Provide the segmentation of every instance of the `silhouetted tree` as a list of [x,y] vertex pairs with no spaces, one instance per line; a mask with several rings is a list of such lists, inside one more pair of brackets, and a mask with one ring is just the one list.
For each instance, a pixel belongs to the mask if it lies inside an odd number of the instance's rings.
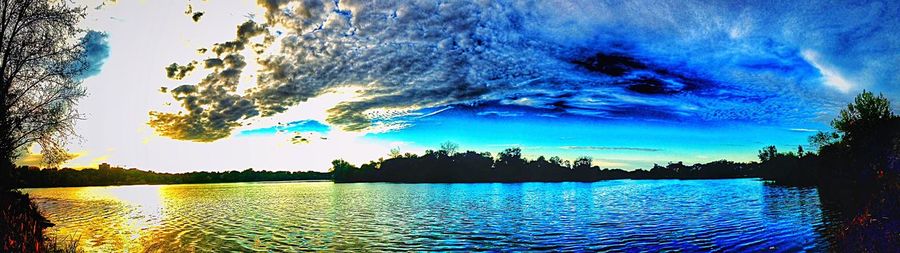
[[76,102],[86,94],[77,77],[89,67],[81,56],[85,47],[75,38],[84,32],[76,25],[84,18],[84,9],[67,6],[69,1],[37,1],[0,1],[0,158],[4,175],[12,168],[12,161],[22,154],[33,142],[40,146],[44,161],[49,164],[56,164],[69,158],[65,148],[66,141],[74,135],[74,122],[81,117],[76,110]]
[[[66,141],[74,135],[74,122],[80,117],[76,109],[76,102],[86,94],[76,77],[84,72],[89,65],[83,63],[84,46],[75,38],[84,32],[77,25],[84,17],[84,9],[69,6],[70,1],[26,0],[0,0],[0,195],[4,195],[0,225],[0,252],[41,252],[44,238],[43,228],[50,226],[26,196],[8,189],[15,187],[13,176],[14,160],[35,142],[40,146],[44,163],[57,164],[70,158],[65,149]],[[45,222],[29,223],[36,220]]]
[[445,142],[440,145],[440,151],[443,151],[446,155],[451,156],[453,156],[457,151],[459,147],[458,144],[453,143],[454,142],[449,142]]
[[574,168],[578,169],[579,168],[590,168],[592,164],[592,158],[588,156],[581,156],[576,159],[573,163]]
[[391,158],[395,158],[403,156],[402,155],[400,152],[399,148],[393,148],[391,149],[390,150],[389,157]]
[[857,95],[853,103],[848,104],[846,108],[841,110],[840,116],[832,121],[832,126],[839,131],[849,135],[845,138],[854,138],[853,134],[862,134],[869,128],[876,126],[888,120],[895,118],[895,116],[891,110],[890,101],[881,94],[876,96],[871,92],[864,90],[861,94]]
[[893,250],[900,241],[900,223],[895,221],[900,217],[900,177],[900,118],[891,111],[890,101],[881,94],[877,95],[864,91],[841,111],[839,117],[832,121],[832,126],[839,132],[830,136],[815,135],[812,139],[823,143],[818,152],[818,168],[820,172],[818,187],[823,203],[829,203],[840,210],[844,224],[842,229],[847,236],[859,239],[862,245],[875,246],[875,248],[854,248],[853,251],[877,251],[881,248]]
[[346,161],[341,159],[332,161],[332,166],[331,171],[336,182],[341,181],[351,181],[355,179],[354,175],[357,168]]
[[549,161],[551,164],[559,166],[562,165],[562,161],[560,157],[556,156],[554,156],[550,158]]
[[766,162],[775,158],[778,154],[777,148],[774,146],[768,146],[758,152],[758,156],[761,162]]
[[814,147],[817,151],[823,147],[830,146],[839,141],[840,137],[837,132],[823,132],[819,131],[808,139],[810,146]]

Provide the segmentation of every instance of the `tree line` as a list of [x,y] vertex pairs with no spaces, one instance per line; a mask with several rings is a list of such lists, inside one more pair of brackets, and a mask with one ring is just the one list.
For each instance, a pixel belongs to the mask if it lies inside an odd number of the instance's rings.
[[530,160],[522,156],[521,149],[516,147],[505,149],[494,158],[491,153],[471,151],[457,152],[458,145],[448,142],[441,145],[439,150],[428,150],[422,155],[393,152],[390,158],[367,163],[358,167],[340,159],[332,161],[332,171],[335,182],[401,182],[422,183],[429,182],[442,183],[465,182],[555,182],[570,181],[589,182],[616,179],[705,179],[759,177],[756,163],[742,163],[722,160],[701,164],[686,165],[681,162],[670,163],[665,166],[656,164],[649,170],[640,169],[629,171],[618,169],[601,168],[592,164],[592,158],[585,155],[572,161],[564,160],[557,156],[547,158],[543,156]]
[[300,172],[256,170],[248,169],[241,171],[208,172],[204,171],[181,173],[164,173],[140,170],[135,168],[127,169],[102,165],[97,169],[83,169],[77,170],[69,168],[58,169],[54,168],[41,169],[33,166],[20,166],[13,170],[13,175],[15,187],[20,188],[93,186],[118,185],[154,184],[185,184],[266,181],[306,180],[331,180],[331,173],[310,171]]
[[439,150],[428,150],[422,155],[403,153],[393,150],[389,158],[371,162],[357,166],[340,159],[332,161],[332,171],[335,182],[461,182],[594,181],[610,179],[702,179],[755,177],[785,185],[804,186],[855,186],[872,185],[878,180],[896,177],[900,171],[900,118],[891,111],[890,101],[883,96],[864,91],[831,123],[836,132],[820,132],[808,138],[815,151],[805,151],[802,145],[797,147],[797,151],[781,152],[774,146],[768,146],[758,151],[759,162],[736,162],[723,160],[700,164],[686,165],[681,162],[669,163],[664,166],[656,164],[649,170],[639,169],[631,171],[603,168],[592,165],[592,157],[579,157],[573,161],[563,160],[556,156],[548,158],[543,156],[530,160],[523,157],[520,148],[509,148],[497,154],[496,159],[491,153],[471,151],[457,152],[459,146],[449,142],[442,144]]

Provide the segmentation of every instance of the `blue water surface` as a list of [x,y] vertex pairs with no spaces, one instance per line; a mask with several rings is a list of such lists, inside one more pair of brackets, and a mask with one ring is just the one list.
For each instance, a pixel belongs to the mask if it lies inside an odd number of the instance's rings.
[[290,182],[60,188],[27,190],[56,224],[54,234],[78,234],[83,240],[79,246],[88,251],[158,251],[189,250],[202,252],[237,251],[355,250],[378,251],[480,250],[541,251],[618,251],[635,252],[679,250],[689,252],[725,251],[738,252],[774,252],[827,251],[830,245],[816,189],[771,186],[754,179],[724,180],[619,180],[590,183],[557,183],[407,184],[373,183],[338,184],[328,182]]

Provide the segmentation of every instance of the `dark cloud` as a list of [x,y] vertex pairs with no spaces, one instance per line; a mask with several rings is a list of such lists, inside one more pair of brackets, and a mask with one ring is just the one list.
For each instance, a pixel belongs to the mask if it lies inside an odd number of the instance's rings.
[[167,77],[171,79],[178,80],[182,79],[192,71],[195,69],[196,61],[190,63],[186,65],[179,65],[176,63],[171,64],[165,68]]
[[220,68],[224,66],[224,62],[222,59],[216,58],[210,58],[205,60],[204,61],[204,67],[207,68]]
[[[257,116],[259,113],[253,101],[238,94],[237,89],[242,70],[246,65],[244,58],[240,53],[244,44],[248,43],[249,39],[265,33],[256,29],[265,30],[254,23],[249,21],[240,25],[237,40],[226,42],[227,46],[214,46],[213,50],[218,58],[206,60],[206,67],[212,68],[213,72],[209,74],[196,85],[182,85],[170,91],[174,99],[180,102],[185,112],[170,113],[151,111],[149,125],[162,135],[175,139],[205,142],[213,141],[229,136],[232,130],[240,125],[239,120]],[[216,63],[211,67],[210,62]]]
[[632,72],[637,71],[646,70],[648,67],[640,61],[627,55],[613,54],[608,54],[601,52],[585,58],[572,60],[572,63],[579,65],[589,71],[598,72],[610,76],[616,77],[623,76]]
[[189,4],[184,12],[184,14],[191,17],[191,19],[195,22],[199,22],[200,18],[204,15],[204,12],[198,11],[194,11],[193,6]]
[[[739,5],[688,1],[675,5],[655,0],[611,3],[591,1],[445,1],[441,2],[307,1],[258,0],[267,11],[265,24],[246,22],[237,28],[237,40],[214,44],[209,50],[217,56],[204,64],[216,72],[196,86],[196,91],[184,94],[171,92],[189,113],[178,117],[176,126],[157,123],[171,128],[200,126],[225,131],[249,117],[273,115],[323,93],[346,87],[357,88],[361,99],[344,102],[329,110],[328,122],[350,131],[366,130],[374,124],[389,122],[394,116],[376,113],[385,110],[413,111],[417,109],[496,101],[501,104],[537,108],[554,112],[548,115],[572,114],[590,117],[684,121],[739,121],[761,123],[797,123],[836,109],[851,96],[824,85],[822,65],[839,69],[860,86],[871,81],[895,80],[900,74],[890,63],[900,59],[897,37],[897,3],[870,3],[849,5],[829,2],[796,4],[748,3]],[[277,34],[281,50],[255,59],[261,64],[255,86],[242,95],[235,95],[231,81],[244,67],[237,60],[238,52],[248,48],[258,53],[277,38],[266,27],[277,25],[285,29]],[[242,101],[240,106],[221,106],[215,113],[230,112],[223,116],[207,114],[210,106],[224,102]],[[895,88],[871,85],[872,89],[898,94]],[[249,37],[264,36],[263,44],[250,44]],[[822,54],[817,60],[803,56],[808,50]]]
[[195,22],[199,22],[200,18],[204,15],[204,12],[194,12],[191,16],[192,20]]

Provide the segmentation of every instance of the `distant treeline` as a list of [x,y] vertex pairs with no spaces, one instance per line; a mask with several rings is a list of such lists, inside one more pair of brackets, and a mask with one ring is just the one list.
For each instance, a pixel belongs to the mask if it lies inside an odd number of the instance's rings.
[[457,152],[458,145],[449,142],[442,144],[438,151],[430,150],[421,155],[393,151],[390,158],[364,164],[358,167],[342,160],[332,161],[335,182],[465,182],[594,181],[610,179],[706,179],[756,177],[788,185],[822,185],[843,184],[866,185],[879,179],[900,174],[900,118],[893,114],[889,101],[882,96],[876,96],[869,92],[863,92],[831,123],[837,132],[820,132],[810,138],[810,143],[818,152],[803,151],[803,146],[796,147],[796,151],[781,152],[774,146],[768,146],[759,151],[759,162],[742,163],[723,160],[700,164],[686,165],[681,162],[653,166],[649,171],[641,169],[630,171],[593,167],[591,157],[580,157],[573,161],[563,160],[558,157],[547,158],[543,156],[530,160],[523,157],[519,148],[509,148],[494,156],[490,153],[473,151]]
[[616,179],[707,179],[757,177],[756,163],[740,163],[722,160],[703,164],[686,165],[681,162],[671,163],[665,166],[656,165],[650,170],[639,169],[632,171],[603,168],[592,165],[592,157],[581,157],[573,161],[563,160],[555,156],[548,159],[543,156],[530,160],[522,157],[521,148],[509,148],[498,154],[496,160],[490,153],[470,151],[456,153],[457,145],[449,142],[443,144],[439,151],[428,150],[424,155],[393,153],[390,159],[375,161],[357,167],[343,160],[332,161],[333,167],[334,182],[437,182],[441,183],[460,182],[551,182],[574,181],[587,182]]
[[97,169],[85,169],[77,170],[69,168],[57,169],[53,168],[43,169],[27,166],[20,166],[13,170],[15,188],[59,187],[80,186],[129,185],[142,184],[179,184],[266,181],[303,180],[328,180],[332,178],[331,173],[317,172],[310,171],[306,172],[268,171],[264,170],[260,171],[249,169],[242,171],[210,172],[166,173],[139,170],[134,168],[128,169],[113,167],[104,164]]

